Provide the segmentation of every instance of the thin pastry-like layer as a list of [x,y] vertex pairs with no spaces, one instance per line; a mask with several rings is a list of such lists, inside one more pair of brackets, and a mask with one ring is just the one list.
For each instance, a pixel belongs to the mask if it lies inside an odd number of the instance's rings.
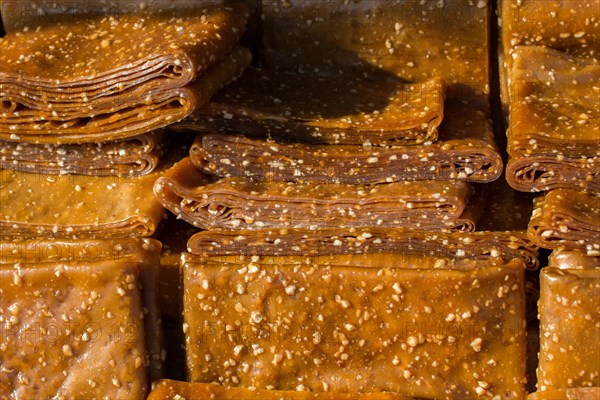
[[226,400],[411,400],[411,398],[392,393],[344,393],[299,391],[293,390],[286,391],[276,390],[260,390],[237,387],[225,387],[217,384],[205,383],[194,383],[169,380],[161,380],[155,384],[147,400],[197,399]]
[[467,231],[474,230],[476,221],[481,211],[482,194],[472,197],[474,190],[468,183],[433,181],[399,182],[368,186],[316,183],[258,182],[242,178],[226,178],[215,180],[195,168],[190,159],[182,160],[156,181],[153,192],[164,206],[179,217],[200,228],[250,229],[289,228],[303,228],[310,229],[344,227],[391,227],[409,226],[420,229],[458,230]]
[[541,391],[557,388],[600,387],[600,301],[600,269],[566,269],[544,268],[541,273],[541,290],[539,306],[540,324],[540,346],[537,389]]
[[4,67],[0,73],[0,139],[6,140],[51,143],[75,143],[105,141],[134,136],[157,129],[187,116],[197,107],[207,102],[213,94],[243,71],[251,60],[247,50],[239,48],[230,54],[235,44],[243,32],[246,18],[245,8],[216,7],[184,12],[168,12],[145,15],[88,16],[42,27],[38,30],[9,34],[0,41],[0,64]]
[[502,161],[495,145],[489,121],[482,112],[456,105],[448,104],[445,117],[440,127],[440,140],[426,145],[384,147],[364,145],[325,145],[266,140],[215,133],[200,136],[190,150],[190,156],[195,165],[208,173],[223,177],[243,177],[261,180],[288,181],[311,181],[356,184],[365,184],[411,180],[459,180],[473,182],[489,182],[498,178],[502,170]]
[[517,2],[509,0],[502,0],[499,7],[501,11],[502,43],[508,68],[511,68],[512,56],[515,46],[545,46],[572,55],[591,58],[597,58],[600,51],[600,0],[521,0]]
[[[150,303],[144,303],[140,286],[147,290],[147,270],[155,268],[160,250],[159,242],[148,240],[127,239],[111,241],[50,241],[6,242],[0,243],[0,318],[2,322],[0,340],[0,392],[10,398],[98,398],[107,396],[113,398],[144,399],[148,384],[147,369],[155,351],[153,343],[155,336],[144,337],[145,330],[151,327],[153,336],[161,332]],[[151,308],[144,317],[146,307]]]
[[477,231],[448,233],[437,230],[433,232],[419,230],[409,227],[405,229],[372,227],[360,229],[320,229],[313,231],[306,229],[282,229],[233,231],[229,230],[209,230],[196,233],[188,240],[188,251],[195,254],[208,255],[277,255],[288,256],[393,252],[426,254],[432,256],[482,259],[500,257],[506,261],[518,258],[524,261],[528,269],[537,269],[538,265],[537,255],[538,249],[527,236],[527,226],[532,210],[531,196],[511,189],[502,178],[491,184],[486,204],[477,204],[482,214],[477,223]]
[[368,81],[361,77],[329,77],[268,71],[250,68],[238,79],[215,96],[207,106],[199,109],[191,116],[170,128],[206,132],[215,132],[280,137],[290,140],[298,140],[326,144],[362,144],[369,143],[374,145],[413,144],[436,141],[438,137],[438,127],[442,121],[445,90],[443,82],[438,78],[418,84],[408,84],[380,81]]
[[247,231],[215,230],[202,231],[191,236],[188,242],[188,250],[194,254],[213,255],[274,255],[289,256],[339,254],[355,254],[391,252],[426,254],[430,256],[482,259],[501,257],[504,261],[519,258],[525,262],[528,269],[536,269],[538,264],[536,256],[537,248],[525,238],[511,232],[489,232],[449,233],[410,229],[370,228],[366,229],[320,229],[316,231],[293,229]]
[[490,13],[489,1],[456,0],[450,1],[428,0],[412,0],[392,1],[388,0],[318,1],[291,0],[284,2],[277,0],[264,0],[262,4],[263,57],[267,68],[295,72],[333,74],[364,74],[379,78],[398,77],[410,82],[419,82],[439,76],[448,84],[448,97],[458,99],[487,112],[489,87],[489,35]]
[[519,399],[524,398],[525,357],[524,282],[524,264],[517,260],[504,264],[498,260],[479,262],[400,254],[371,254],[358,256],[298,257],[202,257],[187,255],[182,258],[184,278],[184,311],[188,370],[191,381],[264,389],[352,392],[388,391],[414,397],[463,399],[485,395]]
[[580,250],[591,256],[600,256],[600,243],[598,239],[600,234],[600,198],[595,196],[574,190],[564,189],[557,189],[549,192],[541,198],[536,199],[536,205],[529,223],[528,232],[530,238],[539,246],[543,248],[558,250]]
[[577,188],[592,192],[600,192],[600,126],[597,122],[600,118],[600,85],[600,65],[597,60],[579,58],[542,47],[521,47],[514,48],[510,89],[510,122],[508,132],[508,151],[510,158],[506,172],[508,181],[515,189],[525,191],[540,191],[558,188]]
[[36,173],[49,174],[74,174],[100,176],[118,176],[133,177],[145,175],[153,171],[157,166],[164,151],[163,139],[165,132],[153,132],[118,141],[80,144],[37,144],[22,142],[0,141],[0,168]]
[[0,170],[0,237],[24,237],[89,238],[107,238],[141,236],[150,236],[155,232],[165,213],[164,209],[152,194],[152,188],[160,170],[140,178],[98,177],[75,175],[52,175]]

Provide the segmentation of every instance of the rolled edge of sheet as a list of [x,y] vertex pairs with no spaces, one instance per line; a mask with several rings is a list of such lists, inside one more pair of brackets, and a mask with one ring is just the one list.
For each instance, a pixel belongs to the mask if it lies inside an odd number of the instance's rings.
[[203,399],[220,400],[413,400],[413,397],[406,397],[398,394],[386,392],[372,393],[345,393],[323,392],[292,391],[252,389],[239,387],[229,387],[223,386],[213,383],[200,383],[184,382],[169,380],[161,380],[154,383],[152,390],[147,400],[165,400],[182,399],[199,400]]
[[600,198],[596,196],[570,189],[555,189],[535,199],[534,207],[527,231],[529,238],[541,248],[556,250],[579,250],[584,252],[589,256],[600,256],[600,243],[598,239],[600,232],[600,226],[598,222],[600,217]]
[[[205,175],[194,166],[190,159],[183,159],[154,183],[154,194],[160,202],[177,216],[200,228],[252,229],[275,228],[319,228],[343,226],[352,227],[379,226],[411,226],[419,229],[464,230],[473,230],[486,198],[482,186],[475,191],[466,183],[458,182],[403,182],[384,184],[377,189],[335,184],[291,184],[279,182],[254,182],[250,180],[233,178],[217,179]],[[390,198],[384,197],[387,190]]]
[[106,142],[74,144],[37,144],[24,142],[0,141],[0,168],[32,173],[51,174],[71,174],[99,176],[137,177],[146,175],[155,169],[165,151],[165,132],[161,130],[121,140]]

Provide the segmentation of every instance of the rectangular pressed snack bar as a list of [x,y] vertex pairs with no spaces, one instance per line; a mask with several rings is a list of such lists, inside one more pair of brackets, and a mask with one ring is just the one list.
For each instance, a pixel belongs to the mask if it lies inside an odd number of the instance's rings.
[[156,347],[160,328],[157,318],[152,282],[161,246],[153,240],[125,239],[126,240],[55,241],[41,240],[0,243],[0,346],[2,353],[0,360],[0,388],[2,393],[12,398],[33,398],[70,397],[83,398],[102,397],[143,399],[147,390],[149,366],[154,379],[160,371],[160,348]]
[[435,398],[440,397],[460,399],[485,395],[521,399],[524,395],[525,357],[524,264],[517,260],[505,264],[499,260],[462,261],[433,257],[391,254],[309,257],[200,257],[186,254],[182,259],[184,278],[184,309],[188,372],[191,381],[264,389],[357,392],[391,391],[407,396]]

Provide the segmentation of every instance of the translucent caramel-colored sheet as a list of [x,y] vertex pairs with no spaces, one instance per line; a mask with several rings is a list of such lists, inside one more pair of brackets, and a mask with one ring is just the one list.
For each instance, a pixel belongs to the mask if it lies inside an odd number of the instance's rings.
[[194,11],[165,12],[146,15],[87,16],[22,32],[8,34],[0,42],[0,64],[4,67],[0,73],[0,139],[7,140],[52,143],[95,142],[125,138],[151,131],[174,122],[188,115],[197,107],[206,103],[215,92],[242,72],[251,60],[247,50],[239,48],[230,54],[236,42],[243,33],[246,17],[244,8],[213,7]]
[[595,58],[600,50],[600,0],[524,0],[518,1],[500,0],[502,36],[502,42],[506,57],[506,61],[510,63],[515,46],[546,46],[572,55]]
[[118,141],[80,144],[37,144],[21,142],[0,141],[0,168],[36,173],[51,174],[65,174],[70,173],[83,175],[102,176],[118,176],[133,177],[145,175],[153,171],[157,166],[164,152],[164,132],[158,131]]
[[161,380],[155,384],[154,388],[149,395],[148,400],[171,400],[175,398],[196,399],[229,400],[345,400],[410,400],[410,398],[396,394],[390,393],[344,393],[322,392],[313,392],[290,390],[291,391],[271,390],[254,390],[246,388],[236,387],[226,387],[215,384],[205,383],[193,383],[168,380]]
[[577,251],[553,251],[550,256],[548,262],[548,266],[552,268],[563,269],[594,269],[600,268],[600,256],[589,256],[583,252]]
[[594,192],[600,191],[600,126],[597,122],[600,118],[600,65],[597,60],[590,60],[567,55],[544,47],[520,47],[514,49],[510,88],[511,112],[508,133],[508,150],[510,158],[507,168],[507,180],[516,190],[539,191],[557,188],[577,188]]
[[339,254],[356,254],[390,252],[427,254],[433,256],[482,259],[500,257],[506,261],[516,258],[523,259],[528,269],[538,269],[538,248],[528,237],[526,231],[533,207],[531,196],[511,189],[502,178],[490,185],[486,204],[477,204],[481,216],[477,223],[477,231],[448,233],[436,231],[418,230],[411,226],[403,229],[374,227],[354,229],[329,228],[312,231],[308,229],[281,229],[230,231],[232,230],[211,230],[199,232],[192,236],[188,242],[188,252],[204,255],[282,255],[287,256]]
[[396,82],[368,81],[361,77],[329,77],[262,70],[251,68],[212,99],[210,103],[170,129],[179,129],[206,132],[220,132],[277,137],[291,140],[295,139],[326,144],[359,144],[370,143],[374,145],[397,144],[415,144],[438,140],[438,127],[442,121],[445,90],[443,82],[438,78],[415,84],[405,84]]
[[372,254],[367,256],[299,257],[201,257],[186,255],[183,260],[184,276],[184,310],[188,371],[192,382],[219,382],[225,385],[286,390],[308,389],[313,391],[352,392],[388,391],[414,397],[463,399],[484,395],[523,399],[525,370],[524,265],[518,259],[504,265],[500,260],[479,261],[456,261],[433,257],[402,255]]
[[25,237],[90,238],[106,238],[140,236],[152,236],[163,217],[165,210],[152,194],[152,187],[161,170],[139,178],[101,177],[74,175],[54,175],[0,170],[0,237]]
[[364,184],[410,180],[459,180],[473,182],[489,182],[498,178],[502,171],[502,161],[495,144],[490,123],[484,113],[456,104],[446,104],[445,117],[440,127],[440,140],[433,143],[411,146],[329,145],[311,144],[310,134],[303,140],[293,143],[280,140],[268,140],[216,133],[199,136],[189,153],[195,165],[208,173],[223,177],[243,177],[261,180],[288,181],[309,181]]
[[432,181],[399,182],[370,186],[318,183],[259,182],[241,178],[214,179],[195,168],[190,159],[186,158],[180,161],[154,184],[154,193],[160,202],[177,216],[200,228],[251,229],[286,228],[297,228],[316,229],[321,228],[377,226],[381,227],[408,226],[419,229],[430,229],[469,231],[474,230],[484,201],[482,192],[473,196],[474,190],[468,183]]
[[600,386],[600,301],[600,269],[564,270],[553,268],[544,268],[541,274],[541,293],[539,306],[540,324],[540,348],[538,371],[538,390]]
[[357,73],[386,78],[390,76],[399,77],[411,82],[419,82],[438,76],[448,83],[448,97],[463,100],[487,112],[489,87],[489,2],[464,0],[442,2],[437,0],[374,0],[342,1],[267,0],[262,2],[263,24],[263,56],[266,68],[305,73]]
[[100,2],[85,0],[4,0],[0,6],[2,20],[5,31],[10,32],[20,31],[25,28],[34,29],[39,26],[57,23],[79,18],[84,14],[91,15],[147,13],[154,13],[172,9],[180,9],[197,8],[223,4],[223,0],[196,0],[192,1],[168,0],[147,0],[140,2],[117,0],[104,0]]
[[2,321],[0,341],[0,390],[9,398],[97,398],[101,397],[143,399],[147,390],[148,367],[154,362],[157,335],[160,330],[152,310],[145,311],[144,307],[153,307],[142,298],[150,294],[139,291],[141,286],[148,291],[149,269],[156,267],[160,246],[156,241],[127,239],[115,241],[50,241],[0,242],[0,317]]
[[527,400],[597,400],[600,396],[600,387],[594,387],[592,388],[577,388],[555,389],[531,393],[527,398]]
[[462,233],[429,232],[411,229],[367,228],[369,229],[320,229],[316,231],[293,229],[245,231],[213,230],[203,231],[195,234],[188,240],[188,250],[194,254],[211,255],[285,255],[298,256],[302,255],[351,254],[390,252],[427,254],[432,256],[483,259],[500,257],[507,261],[517,257],[524,261],[529,269],[536,269],[538,265],[537,256],[537,248],[523,235],[513,232],[494,232],[490,231]]
[[600,256],[600,198],[595,196],[574,190],[564,189],[557,189],[549,192],[542,197],[536,199],[536,206],[533,212],[528,228],[528,236],[540,247],[556,250],[580,250],[591,256]]

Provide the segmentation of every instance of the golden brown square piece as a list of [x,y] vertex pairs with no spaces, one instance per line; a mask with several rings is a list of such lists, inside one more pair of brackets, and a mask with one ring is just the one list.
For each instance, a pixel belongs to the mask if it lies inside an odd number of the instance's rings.
[[182,258],[184,277],[184,312],[188,370],[191,381],[263,389],[347,392],[369,392],[388,391],[415,397],[463,399],[486,395],[521,400],[524,396],[525,363],[524,264],[517,260],[505,264],[498,259],[479,262],[397,254],[310,257],[202,257],[186,255]]
[[[153,321],[152,316],[146,316],[140,286],[147,288],[143,271],[157,263],[160,246],[157,241],[130,239],[115,241],[52,241],[0,242],[0,392],[12,398],[98,398],[107,396],[113,398],[143,399],[147,390],[147,368],[151,360],[153,348],[146,346],[145,325]],[[153,325],[153,332],[161,328]]]
[[540,284],[541,289],[539,306],[540,326],[540,346],[537,389],[541,391],[557,389],[600,386],[600,269],[566,269],[546,268],[542,270]]

